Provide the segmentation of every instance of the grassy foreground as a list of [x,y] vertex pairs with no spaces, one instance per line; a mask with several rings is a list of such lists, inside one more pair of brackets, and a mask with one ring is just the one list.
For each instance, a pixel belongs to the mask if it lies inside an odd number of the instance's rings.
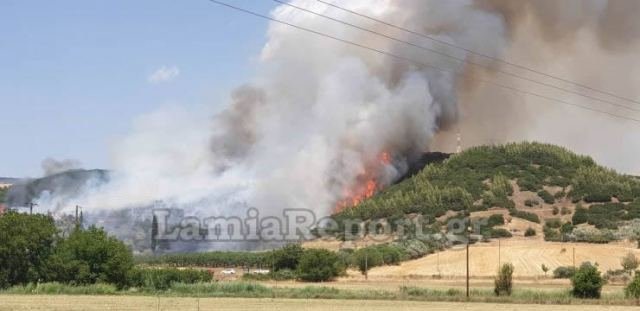
[[7,296],[23,295],[91,295],[114,296],[152,296],[163,297],[162,299],[183,297],[200,298],[259,298],[282,299],[321,299],[344,300],[380,300],[403,301],[471,302],[494,303],[527,304],[582,305],[634,305],[637,301],[630,299],[626,299],[622,292],[603,293],[602,299],[577,299],[571,296],[568,290],[545,290],[515,289],[511,297],[496,297],[490,289],[476,289],[471,291],[471,297],[467,300],[463,290],[457,289],[432,289],[417,287],[400,287],[397,291],[365,289],[355,290],[321,286],[291,287],[270,287],[256,283],[238,282],[216,282],[214,283],[184,284],[173,284],[170,290],[160,291],[145,289],[132,289],[124,291],[119,291],[111,285],[98,284],[87,286],[71,286],[54,283],[45,283],[36,285],[16,286],[0,292],[0,296],[3,302]]
[[[56,311],[69,310],[161,310],[305,310],[313,311],[318,310],[365,310],[369,311],[398,310],[415,311],[420,310],[445,311],[458,309],[470,311],[505,311],[509,310],[530,311],[546,310],[591,311],[601,310],[602,306],[580,306],[536,305],[480,303],[431,302],[370,300],[328,300],[278,299],[222,298],[190,298],[139,296],[99,296],[35,295],[31,296],[19,295],[3,295],[0,305],[0,310],[52,310]],[[624,306],[611,306],[606,309],[612,311],[619,311],[636,310],[636,307]]]

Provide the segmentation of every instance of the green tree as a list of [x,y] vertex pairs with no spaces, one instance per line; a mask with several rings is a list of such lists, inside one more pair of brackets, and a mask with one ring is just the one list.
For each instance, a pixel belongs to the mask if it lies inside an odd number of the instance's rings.
[[600,298],[601,294],[601,289],[605,282],[600,273],[597,267],[585,261],[575,273],[571,280],[573,287],[572,294],[578,298]]
[[282,248],[272,251],[270,255],[270,259],[274,272],[282,269],[296,270],[300,259],[304,251],[300,245],[296,244],[289,244]]
[[133,257],[131,251],[120,241],[113,237],[109,237],[105,231],[95,227],[91,227],[85,230],[76,230],[66,239],[59,243],[49,261],[50,276],[52,281],[75,284],[92,284],[98,282],[112,283],[121,288],[127,286],[127,276],[133,267]]
[[44,277],[44,273],[43,269],[44,263],[52,252],[56,236],[56,231],[54,220],[48,216],[37,214],[31,215],[14,212],[8,212],[0,217],[0,288],[37,281]]
[[547,267],[544,263],[543,265],[542,263],[541,268],[545,275],[546,278],[547,275],[548,270],[549,272],[549,267]]
[[495,280],[495,284],[494,293],[498,296],[510,296],[512,292],[513,281],[512,280],[514,270],[514,266],[510,263],[504,263],[498,271],[498,275]]
[[156,250],[157,245],[158,229],[158,223],[157,218],[154,214],[152,219],[151,234],[151,248],[152,252],[155,252]]
[[300,279],[306,281],[317,282],[328,281],[333,279],[343,273],[345,268],[342,264],[339,257],[336,253],[323,249],[308,249],[303,252],[298,265],[298,272]]
[[353,265],[357,267],[360,272],[368,278],[368,270],[373,267],[378,266],[383,264],[383,257],[381,252],[374,248],[363,248],[356,251],[353,255]]

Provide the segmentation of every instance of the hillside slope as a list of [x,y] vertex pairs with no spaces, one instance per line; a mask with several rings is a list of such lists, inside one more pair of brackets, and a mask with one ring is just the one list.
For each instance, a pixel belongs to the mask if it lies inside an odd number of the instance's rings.
[[[334,216],[335,220],[393,218],[411,214],[422,215],[432,223],[444,226],[447,219],[462,216],[465,211],[471,212],[472,218],[489,217],[494,214],[502,214],[505,221],[501,227],[510,231],[510,235],[521,235],[530,226],[540,236],[543,230],[546,240],[561,241],[604,242],[640,236],[640,181],[632,176],[623,175],[598,165],[589,157],[578,155],[564,148],[552,145],[526,142],[495,146],[483,146],[471,148],[440,163],[430,164],[417,174],[350,208],[344,210]],[[514,218],[525,220],[527,224],[519,226],[510,226]]]

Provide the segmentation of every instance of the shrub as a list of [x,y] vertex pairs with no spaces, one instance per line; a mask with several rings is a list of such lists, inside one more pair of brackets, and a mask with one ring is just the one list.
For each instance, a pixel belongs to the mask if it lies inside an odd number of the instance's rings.
[[553,204],[555,203],[555,199],[553,195],[552,195],[546,190],[542,190],[537,193],[540,198],[547,204]]
[[563,206],[560,210],[560,214],[562,215],[566,215],[571,214],[571,212],[568,208]]
[[587,209],[583,208],[582,205],[578,204],[572,217],[572,221],[573,225],[577,225],[579,224],[586,223],[588,220],[588,215]]
[[576,227],[573,231],[573,235],[575,240],[579,242],[596,243],[607,243],[615,239],[614,233],[609,230],[600,230],[596,228],[586,227]]
[[550,218],[552,219],[548,219],[545,221],[545,225],[549,227],[549,228],[558,229],[562,226],[562,222],[557,218]]
[[304,251],[303,255],[301,256],[298,268],[298,274],[301,280],[314,282],[329,281],[343,273],[345,267],[341,265],[339,257],[336,253],[323,249],[309,249]]
[[543,228],[544,240],[547,241],[560,241],[562,237],[558,230],[551,228],[545,225]]
[[621,265],[624,271],[630,272],[636,270],[640,264],[637,257],[631,252],[630,252],[625,256],[623,257],[621,261]]
[[512,235],[508,230],[501,228],[492,228],[487,231],[485,235],[485,236],[491,238],[507,238],[512,237]]
[[524,203],[526,207],[531,207],[539,205],[539,202],[537,200],[527,199]]
[[525,231],[524,236],[527,237],[535,236],[536,234],[536,230],[530,227]]
[[573,287],[572,293],[574,297],[581,298],[587,298],[598,299],[601,295],[601,289],[605,282],[596,266],[595,266],[587,262],[582,264],[571,279]]
[[553,278],[560,279],[571,279],[574,275],[576,272],[576,268],[571,266],[560,266],[553,271]]
[[540,221],[539,217],[535,214],[527,212],[521,211],[515,209],[511,209],[510,211],[510,215],[514,217],[521,218],[532,222],[539,223],[540,223]]
[[492,227],[500,225],[504,225],[505,222],[504,217],[502,214],[494,214],[489,217],[487,222],[487,226]]
[[554,216],[559,214],[560,211],[558,207],[554,206],[553,205],[552,212],[552,213]]
[[563,235],[569,234],[573,231],[574,227],[570,222],[566,222],[561,226],[560,231]]
[[625,289],[625,295],[629,298],[634,298],[638,300],[640,300],[640,273],[636,273],[631,283],[629,283],[627,287]]
[[396,245],[386,244],[378,245],[372,247],[376,248],[381,253],[383,260],[383,264],[388,265],[397,265],[407,258],[408,256],[402,248]]
[[[556,200],[561,199],[565,197],[566,197],[566,193],[563,189],[562,191],[557,192],[553,195]],[[570,184],[568,183],[563,186],[567,186]]]
[[510,296],[512,292],[512,285],[513,287],[512,278],[514,270],[514,266],[510,263],[504,263],[498,271],[498,275],[495,280],[495,284],[494,293],[498,296],[503,296],[505,295]]

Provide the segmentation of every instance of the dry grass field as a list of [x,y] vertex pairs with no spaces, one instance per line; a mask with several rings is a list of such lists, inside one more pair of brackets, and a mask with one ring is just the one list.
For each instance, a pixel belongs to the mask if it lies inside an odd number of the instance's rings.
[[481,311],[485,310],[498,311],[534,311],[543,310],[592,311],[601,310],[618,311],[637,310],[638,307],[574,305],[531,305],[507,304],[430,302],[392,301],[335,300],[273,299],[227,298],[163,298],[136,296],[74,296],[54,295],[50,296],[42,295],[35,296],[29,295],[2,295],[0,302],[0,311],[29,310],[45,310],[62,311],[85,310],[89,311],[98,310],[209,310],[330,310],[365,310],[369,311],[398,310],[404,310],[408,311],[417,310],[445,311],[452,310]]
[[[576,266],[585,261],[597,262],[602,272],[612,269],[620,269],[620,262],[622,257],[631,251],[640,257],[640,250],[635,248],[632,244],[622,243],[600,244],[570,243],[561,243],[545,242],[537,238],[513,238],[500,241],[493,241],[489,243],[478,243],[470,247],[470,274],[477,278],[489,278],[494,276],[498,268],[499,263],[511,262],[515,268],[514,276],[517,278],[544,279],[544,273],[541,268],[542,263],[552,270],[559,266],[568,266],[573,265],[575,248],[575,260]],[[461,277],[465,275],[465,251],[463,247],[459,249],[451,249],[415,260],[405,262],[397,266],[386,266],[373,268],[369,274],[370,279],[399,278],[412,278],[431,277],[438,275],[449,277]],[[361,277],[354,273],[351,277],[356,278]]]

